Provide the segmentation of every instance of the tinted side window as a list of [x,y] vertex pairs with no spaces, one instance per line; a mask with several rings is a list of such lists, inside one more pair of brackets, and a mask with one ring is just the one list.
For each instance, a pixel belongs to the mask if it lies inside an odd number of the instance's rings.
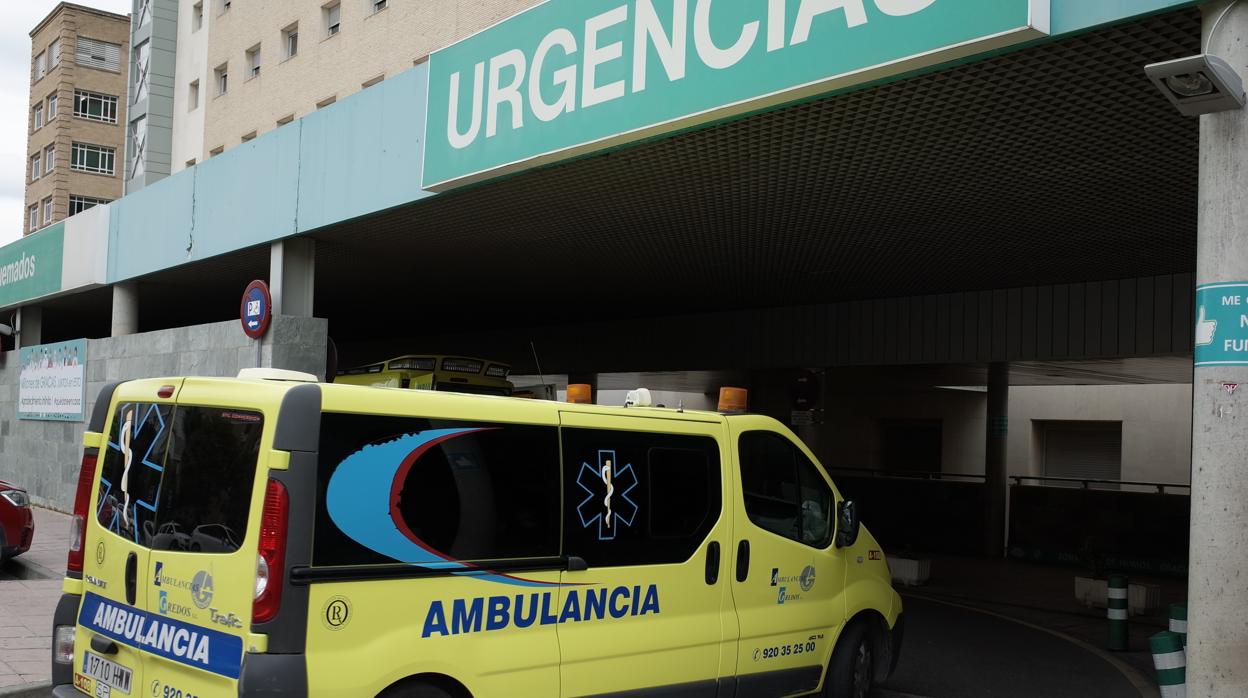
[[108,530],[152,549],[222,553],[234,552],[242,545],[248,521],[264,417],[258,412],[163,404],[129,403],[118,406],[101,470],[100,498],[97,504],[97,519]]
[[760,528],[814,547],[827,547],[833,532],[832,518],[834,505],[832,492],[812,462],[798,449],[781,435],[764,431],[754,431],[741,434],[739,451],[745,508],[750,520]]
[[313,561],[318,566],[373,564],[404,562],[436,566],[452,561],[476,561],[557,556],[560,552],[560,490],[557,428],[549,427],[326,413],[322,418],[318,485],[319,495]]
[[713,438],[637,432],[564,428],[563,433],[564,480],[565,485],[564,532],[566,554],[583,557],[590,566],[606,567],[684,562],[694,555],[720,517],[722,505],[718,444]]

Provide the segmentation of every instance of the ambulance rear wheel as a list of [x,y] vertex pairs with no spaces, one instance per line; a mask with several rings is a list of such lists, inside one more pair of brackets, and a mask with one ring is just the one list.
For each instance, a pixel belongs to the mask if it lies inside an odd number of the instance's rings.
[[870,694],[875,672],[875,650],[871,635],[866,624],[862,622],[856,622],[846,629],[835,649],[829,667],[824,689],[824,698],[867,698]]
[[418,680],[409,680],[400,682],[391,686],[378,695],[378,698],[456,698],[455,694],[442,688],[438,685]]

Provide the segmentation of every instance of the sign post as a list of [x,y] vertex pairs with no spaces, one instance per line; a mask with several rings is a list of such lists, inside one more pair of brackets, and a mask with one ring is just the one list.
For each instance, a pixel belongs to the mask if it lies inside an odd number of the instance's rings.
[[272,318],[272,301],[269,289],[266,283],[261,280],[255,280],[248,285],[243,295],[240,308],[240,320],[244,333],[250,338],[259,340],[266,334],[270,326]]

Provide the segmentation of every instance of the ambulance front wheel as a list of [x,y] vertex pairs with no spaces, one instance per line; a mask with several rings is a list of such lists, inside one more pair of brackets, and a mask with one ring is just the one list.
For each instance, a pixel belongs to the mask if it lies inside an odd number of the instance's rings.
[[828,670],[823,693],[825,698],[868,698],[875,676],[875,647],[866,623],[860,621],[854,623],[845,630],[834,651]]

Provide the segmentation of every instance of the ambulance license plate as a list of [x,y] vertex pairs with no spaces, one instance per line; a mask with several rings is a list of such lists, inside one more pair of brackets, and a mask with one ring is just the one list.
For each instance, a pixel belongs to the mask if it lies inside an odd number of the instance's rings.
[[[84,652],[82,672],[102,684],[126,694],[130,694],[132,675],[132,671],[128,668],[89,652]],[[101,693],[97,684],[97,694]],[[104,691],[106,696],[109,691]]]

